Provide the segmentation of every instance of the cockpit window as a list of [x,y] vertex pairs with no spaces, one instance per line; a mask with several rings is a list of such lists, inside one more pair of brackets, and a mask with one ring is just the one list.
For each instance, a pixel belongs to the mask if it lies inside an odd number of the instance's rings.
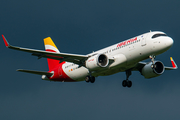
[[151,37],[154,38],[156,38],[162,36],[168,36],[166,34],[162,34],[158,33],[160,34],[155,34]]

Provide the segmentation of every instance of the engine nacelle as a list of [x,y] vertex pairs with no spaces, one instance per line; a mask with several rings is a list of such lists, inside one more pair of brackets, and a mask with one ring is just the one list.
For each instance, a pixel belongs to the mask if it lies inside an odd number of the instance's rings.
[[113,67],[118,66],[119,67],[123,67],[118,65],[121,65],[126,66],[127,59],[125,55],[123,54],[118,54],[114,56],[113,55],[114,62],[109,66],[110,68]]
[[109,63],[109,61],[108,57],[104,54],[98,54],[96,55],[95,55],[87,59],[87,61],[85,63],[86,68],[88,68],[90,70],[97,70],[98,69],[107,67]]
[[164,72],[164,67],[163,63],[159,61],[155,61],[154,63],[155,65],[156,66],[152,67],[152,62],[151,62],[147,64],[143,67],[141,72],[144,77],[147,78],[151,78],[159,76]]

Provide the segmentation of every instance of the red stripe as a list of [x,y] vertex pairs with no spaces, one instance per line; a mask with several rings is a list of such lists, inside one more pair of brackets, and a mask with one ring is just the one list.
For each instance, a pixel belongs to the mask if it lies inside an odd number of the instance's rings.
[[[60,57],[52,55],[46,55],[50,57],[62,58],[64,57]],[[57,53],[57,52],[53,50],[48,49],[45,51],[52,52]]]
[[4,36],[3,34],[2,37],[4,41],[6,47],[10,46],[9,45],[5,37]]
[[171,61],[173,68],[176,68],[176,66],[174,62],[175,61]]
[[56,67],[56,68],[51,71],[48,72],[50,72],[54,71],[54,75],[48,79],[55,81],[59,81],[70,82],[76,82],[76,81],[72,79],[64,72],[62,68],[63,64],[67,63],[65,61],[61,63]]
[[[47,57],[48,65],[50,71],[59,65],[60,60],[56,60],[48,58]],[[56,52],[56,51],[48,49],[45,51],[52,52]],[[53,56],[52,55],[52,57],[53,57]]]
[[[54,71],[54,75],[52,77],[48,78],[53,81],[59,81],[70,82],[74,82],[76,81],[72,79],[63,71],[62,66],[62,65],[66,63],[65,61],[61,63],[60,64],[60,60],[56,60],[48,58],[46,59],[48,60],[49,72],[50,72]],[[51,52],[57,52],[55,51],[50,49],[46,49],[46,51]],[[56,57],[58,56],[48,55],[52,57]],[[62,58],[64,57],[60,57],[58,58]]]
[[46,51],[51,52],[57,52],[55,51],[50,49],[46,49]]

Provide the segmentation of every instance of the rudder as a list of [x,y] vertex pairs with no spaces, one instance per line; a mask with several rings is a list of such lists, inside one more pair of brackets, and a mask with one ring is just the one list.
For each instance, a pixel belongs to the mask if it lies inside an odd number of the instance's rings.
[[[60,53],[58,49],[50,37],[48,37],[44,39],[45,50],[49,52],[51,52]],[[59,62],[59,60],[55,60],[53,59],[47,58],[49,70],[50,71],[58,65],[59,65],[60,60]]]

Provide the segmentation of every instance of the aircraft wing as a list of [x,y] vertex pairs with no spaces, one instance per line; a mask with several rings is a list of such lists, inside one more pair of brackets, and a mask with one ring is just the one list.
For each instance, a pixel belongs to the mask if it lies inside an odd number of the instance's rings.
[[9,44],[4,35],[2,35],[4,42],[6,47],[11,49],[18,50],[26,52],[33,53],[31,54],[38,57],[38,59],[39,59],[43,57],[45,58],[49,58],[58,60],[63,61],[72,62],[78,64],[82,64],[80,63],[88,58],[88,56],[86,55],[70,54],[66,53],[57,53],[51,52],[40,50],[25,48],[13,46]]
[[[165,70],[174,70],[178,68],[178,67],[172,57],[170,57],[171,63],[172,63],[172,67],[163,66],[165,67]],[[144,62],[140,62],[132,69],[135,70],[139,70],[139,71],[148,63]]]

